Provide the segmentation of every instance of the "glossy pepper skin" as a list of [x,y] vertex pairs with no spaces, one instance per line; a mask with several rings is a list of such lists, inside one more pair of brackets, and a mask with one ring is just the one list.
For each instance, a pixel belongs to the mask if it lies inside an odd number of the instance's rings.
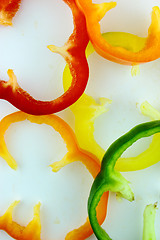
[[148,30],[148,35],[145,46],[139,51],[134,53],[120,46],[122,45],[113,46],[106,41],[101,34],[99,21],[104,17],[105,13],[116,6],[116,2],[106,2],[98,4],[94,4],[91,0],[76,0],[77,4],[84,14],[86,18],[87,28],[90,40],[98,54],[107,59],[114,62],[126,65],[135,65],[152,61],[160,57],[160,26],[159,21],[160,23],[160,10],[158,7],[154,7],[152,13],[152,19],[151,24]]
[[11,79],[7,82],[0,79],[0,98],[8,101],[14,106],[20,110],[29,114],[36,115],[42,115],[51,114],[62,110],[68,107],[72,104],[81,96],[85,89],[88,81],[89,74],[89,70],[87,61],[85,55],[85,49],[87,45],[89,40],[88,35],[86,28],[86,23],[85,18],[83,14],[76,5],[75,0],[63,0],[71,8],[73,16],[74,28],[73,32],[63,47],[58,47],[51,45],[47,47],[52,51],[60,53],[65,59],[69,66],[72,77],[72,82],[70,88],[62,95],[56,99],[49,101],[40,101],[35,99],[26,92],[18,85],[16,77],[12,70],[8,70],[8,74]]
[[95,210],[98,203],[101,197],[104,192],[109,191],[116,192],[120,196],[130,201],[134,201],[134,195],[127,181],[120,173],[114,169],[116,162],[123,152],[135,142],[141,138],[150,136],[156,133],[160,132],[160,120],[154,121],[138,125],[132,129],[127,133],[118,139],[109,147],[104,156],[102,162],[101,166],[101,170],[95,179],[91,189],[88,201],[88,213],[91,225],[96,236],[100,240],[109,240],[111,239],[105,231],[98,223]]
[[[6,145],[4,136],[6,131],[11,124],[23,121],[28,120],[33,123],[40,124],[46,124],[52,127],[56,131],[58,132],[63,139],[66,145],[68,151],[61,161],[53,163],[50,166],[54,172],[59,170],[66,165],[75,161],[81,161],[86,167],[93,177],[94,179],[100,170],[100,164],[98,159],[91,153],[84,150],[80,148],[75,135],[73,131],[67,123],[56,115],[51,115],[37,116],[29,115],[23,112],[16,112],[7,116],[0,121],[0,157],[4,158],[9,166],[14,170],[18,167],[16,162],[9,152]],[[15,222],[12,218],[12,213],[17,202],[12,204],[4,215],[0,217],[0,229],[5,230],[9,235],[17,240],[40,240],[41,231],[40,216],[39,218],[40,205],[35,206],[35,210],[34,219],[25,227]],[[69,232],[64,239],[68,240],[83,240],[90,236],[93,232],[88,217],[86,222],[78,228]],[[106,217],[108,197],[108,193],[104,193],[100,202],[97,208],[98,221],[101,225]]]

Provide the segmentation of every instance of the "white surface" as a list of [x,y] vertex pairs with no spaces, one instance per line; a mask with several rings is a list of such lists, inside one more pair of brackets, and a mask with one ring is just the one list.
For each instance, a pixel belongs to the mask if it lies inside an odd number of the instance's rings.
[[[74,163],[64,168],[58,173],[53,173],[48,166],[54,161],[59,160],[63,157],[66,151],[63,141],[56,132],[47,126],[40,126],[26,121],[11,126],[5,135],[8,148],[18,163],[18,168],[16,172],[10,169],[4,160],[0,157],[0,215],[2,215],[13,201],[21,200],[14,213],[14,219],[25,226],[32,218],[33,206],[41,200],[42,240],[58,239],[64,239],[66,233],[83,223],[87,215],[86,205],[92,179],[83,165],[79,163]],[[71,33],[73,28],[72,17],[69,7],[61,1],[51,0],[41,1],[22,0],[22,5],[13,22],[13,27],[0,27],[1,34],[0,43],[0,75],[1,79],[7,80],[7,69],[12,68],[17,76],[20,85],[37,99],[49,100],[58,96],[63,92],[62,83],[62,74],[65,63],[61,56],[51,53],[46,46],[50,44],[62,46]],[[159,93],[160,85],[160,60],[140,66],[140,76],[131,77],[131,67],[123,66],[105,60],[95,53],[89,57],[90,77],[86,92],[96,98],[105,97],[113,100],[109,111],[98,118],[95,124],[95,136],[98,143],[105,149],[117,138],[137,124],[150,120],[140,113],[139,107],[142,102],[147,100],[156,108],[160,110],[160,97]],[[114,240],[129,240],[142,239],[142,216],[145,205],[159,200],[160,196],[159,177],[160,163],[145,170],[123,174],[130,182],[136,198],[135,202],[131,203],[125,201],[117,202],[115,195],[111,194],[108,207],[108,216],[103,226]],[[118,0],[117,7],[109,12],[102,21],[102,31],[123,31],[132,33],[142,36],[146,36],[150,21],[151,8],[155,5],[160,5],[159,1],[147,0],[136,1]],[[7,102],[0,100],[0,119],[17,110]],[[130,156],[139,153],[147,147],[151,139],[133,147],[127,154]],[[58,114],[74,128],[74,117],[69,109]],[[156,216],[156,225],[157,239],[160,238],[159,222],[160,214],[159,209]],[[12,239],[5,233],[0,231],[0,240],[7,240]],[[94,235],[90,239],[95,239]]]

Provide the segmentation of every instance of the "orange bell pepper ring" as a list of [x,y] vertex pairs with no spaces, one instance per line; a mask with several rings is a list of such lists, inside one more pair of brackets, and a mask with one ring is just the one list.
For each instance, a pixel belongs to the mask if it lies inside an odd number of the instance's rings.
[[5,25],[12,25],[12,19],[15,15],[17,11],[18,11],[20,6],[21,0],[0,0],[0,24]]
[[86,18],[87,28],[90,40],[98,54],[107,59],[114,62],[126,65],[135,65],[152,61],[160,57],[160,10],[158,6],[153,7],[152,14],[151,24],[148,30],[148,35],[145,46],[140,51],[136,52],[132,52],[118,45],[116,47],[106,41],[101,34],[99,21],[103,18],[106,12],[116,6],[115,2],[96,4],[92,3],[92,0],[76,0],[77,4],[84,14]]
[[[81,161],[87,168],[94,178],[95,178],[100,170],[100,165],[99,161],[96,156],[80,148],[75,135],[73,131],[65,121],[55,115],[35,116],[31,115],[21,112],[17,112],[7,116],[0,121],[0,156],[3,157],[11,168],[16,169],[17,167],[17,163],[10,154],[7,148],[4,138],[5,131],[7,130],[12,123],[28,120],[35,123],[40,124],[45,124],[49,125],[59,132],[59,133],[64,140],[65,141],[68,152],[60,162],[56,163],[56,162],[51,165],[53,171],[58,171],[62,167],[72,162],[77,161]],[[0,219],[0,229],[4,230],[12,237],[18,240],[40,240],[40,229],[41,231],[39,216],[39,210],[40,205],[35,206],[36,217],[29,223],[27,227],[24,227],[17,223],[12,220],[12,212],[17,202],[14,202],[8,210]],[[78,239],[76,240],[84,239],[90,236],[93,232],[89,222],[88,217],[86,221],[81,227],[68,233],[65,239]],[[104,220],[106,215],[108,198],[108,193],[105,193],[102,197],[100,203],[97,208],[97,213],[99,224],[102,224]],[[37,227],[35,232],[35,224]]]

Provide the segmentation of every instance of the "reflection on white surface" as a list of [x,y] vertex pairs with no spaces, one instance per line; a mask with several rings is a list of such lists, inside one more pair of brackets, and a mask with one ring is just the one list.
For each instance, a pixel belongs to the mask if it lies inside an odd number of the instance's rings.
[[[33,206],[41,200],[42,240],[64,239],[66,233],[84,223],[87,214],[86,203],[92,180],[91,176],[82,164],[76,163],[66,167],[58,173],[53,173],[48,165],[62,158],[66,151],[63,141],[55,131],[49,127],[25,122],[12,125],[6,133],[7,146],[18,164],[17,172],[10,169],[4,160],[0,157],[0,215],[4,213],[10,204],[16,200],[21,200],[14,212],[14,220],[25,225],[33,218]],[[61,56],[52,53],[47,49],[47,45],[52,44],[62,46],[72,31],[73,27],[71,13],[63,1],[50,0],[42,1],[22,0],[22,5],[13,23],[13,27],[0,27],[1,34],[0,43],[0,73],[1,79],[8,79],[6,72],[8,68],[14,69],[19,84],[32,95],[36,98],[46,100],[55,98],[63,92],[62,83],[62,74],[65,63]],[[103,97],[113,99],[109,111],[98,118],[95,123],[95,137],[98,143],[105,149],[116,139],[135,125],[150,120],[140,113],[139,107],[142,102],[147,100],[156,108],[160,110],[160,97],[159,93],[160,85],[160,60],[140,66],[140,75],[131,78],[131,66],[123,66],[107,61],[95,53],[89,57],[90,77],[86,92],[96,98]],[[145,205],[159,200],[159,177],[160,163],[145,170],[123,174],[130,181],[136,199],[132,204],[126,201],[118,202],[114,194],[110,195],[107,218],[103,226],[114,240],[128,240],[142,239],[142,216]],[[147,30],[150,23],[150,13],[152,7],[160,2],[150,0],[134,1],[118,0],[116,9],[110,11],[102,21],[102,31],[125,31],[143,36],[147,36]],[[0,100],[0,119],[12,112],[17,110],[7,102]],[[73,116],[69,109],[57,114],[61,116],[74,128]],[[147,148],[150,139],[142,143],[141,147],[136,146],[127,152],[127,155],[138,153]],[[157,240],[160,235],[159,228],[160,210],[157,210],[156,222]],[[0,230],[0,240],[6,240],[13,239]],[[90,239],[96,239],[93,235]]]
[[0,230],[0,239],[7,240],[15,240],[13,238],[8,235],[5,231]]

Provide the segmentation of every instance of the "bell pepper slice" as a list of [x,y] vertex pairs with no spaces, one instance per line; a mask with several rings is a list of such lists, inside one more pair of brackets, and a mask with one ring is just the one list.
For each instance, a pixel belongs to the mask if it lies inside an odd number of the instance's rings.
[[12,25],[12,19],[15,15],[19,9],[21,2],[21,0],[0,0],[0,24],[3,25]]
[[114,168],[117,160],[127,148],[131,146],[135,142],[141,138],[150,136],[156,133],[160,132],[160,120],[145,123],[138,125],[132,129],[127,133],[121,137],[116,140],[108,149],[105,154],[103,158],[101,166],[101,170],[94,180],[90,193],[88,201],[88,213],[91,225],[96,236],[100,240],[104,239],[109,240],[111,239],[104,229],[102,229],[97,220],[96,213],[96,207],[101,197],[104,192],[109,191],[116,192],[119,196],[124,198],[130,201],[134,201],[134,195],[129,185],[127,180]]
[[157,6],[153,8],[152,14],[152,18],[151,24],[148,30],[148,36],[144,48],[137,52],[132,52],[124,48],[120,45],[114,46],[105,40],[101,34],[99,21],[103,18],[106,12],[116,6],[115,2],[104,3],[96,4],[92,3],[92,0],[84,1],[86,0],[76,0],[77,4],[84,14],[86,18],[87,28],[90,39],[94,47],[98,54],[107,59],[114,62],[127,65],[134,65],[149,62],[159,58],[160,56],[159,50],[160,44],[160,10]]
[[0,217],[0,229],[3,230],[13,237],[17,240],[40,240],[41,229],[40,214],[40,203],[35,206],[34,209],[34,216],[32,221],[25,227],[20,225],[13,221],[12,217],[14,209],[19,202],[20,201],[15,201],[15,202],[10,205],[10,206],[3,216]]
[[[4,135],[6,131],[12,123],[28,120],[35,123],[40,124],[45,124],[49,125],[59,132],[59,133],[64,140],[65,141],[68,152],[60,163],[53,163],[51,166],[53,171],[57,171],[65,165],[75,161],[81,161],[86,167],[92,175],[94,179],[100,170],[100,164],[98,159],[92,154],[80,148],[74,133],[67,123],[56,115],[49,115],[39,116],[29,115],[25,113],[21,112],[17,112],[7,116],[0,121],[0,154],[6,161],[11,168],[16,169],[17,167],[16,162],[10,154],[8,150],[4,139]],[[8,229],[7,227],[8,221],[6,217],[5,223],[4,220],[2,225],[4,230],[10,235],[14,238],[19,239],[23,239],[28,240],[33,239],[40,240],[40,238],[36,238],[36,236],[32,236],[35,238],[28,238],[28,231],[24,231],[24,239],[20,234],[20,229],[24,227],[12,221]],[[65,239],[76,239],[81,240],[79,239],[84,239],[90,236],[93,232],[88,219],[87,219],[85,223],[80,227],[68,233]],[[101,225],[104,220],[106,215],[108,198],[108,193],[105,193],[102,198],[100,203],[97,208],[97,212],[98,220]]]
[[68,4],[72,11],[73,16],[74,28],[73,32],[63,47],[56,47],[52,45],[48,46],[51,51],[60,53],[65,59],[69,66],[72,76],[72,83],[69,89],[62,95],[56,99],[49,101],[40,101],[33,98],[18,85],[16,77],[13,72],[13,70],[8,70],[9,80],[8,82],[0,80],[0,99],[6,100],[20,110],[27,113],[35,115],[41,115],[54,113],[62,110],[66,108],[72,104],[81,96],[85,89],[88,79],[89,73],[88,64],[85,55],[85,49],[88,43],[88,34],[86,28],[86,23],[85,18],[82,12],[78,8],[74,0],[64,0],[64,2]]
[[155,220],[156,213],[157,207],[157,203],[153,204],[151,204],[146,206],[143,214],[143,240],[156,240],[155,227],[154,228]]
[[[95,141],[94,136],[94,123],[96,118],[108,110],[105,106],[106,103],[111,103],[111,100],[105,98],[101,98],[98,104],[93,98],[84,93],[78,100],[77,102],[73,104],[70,108],[73,113],[75,117],[75,133],[78,141],[81,148],[93,153],[101,161],[105,152],[105,150]],[[115,165],[115,169],[122,172],[127,171],[134,171],[143,169],[148,167],[158,162],[160,158],[160,155],[158,150],[159,146],[159,134],[156,134],[153,136],[153,140],[148,149],[143,152],[135,157],[125,158],[119,158]],[[126,33],[114,33],[104,33],[103,36],[109,43],[115,46],[119,43],[125,48],[131,51],[136,51],[145,45],[146,39],[138,37],[132,34]],[[154,109],[146,102],[142,104],[141,109],[142,113],[146,112],[151,117],[155,120],[160,120],[160,113]],[[71,75],[67,64],[63,73],[63,86],[65,91],[69,88],[71,81]],[[90,41],[86,49],[86,55],[87,57],[95,51]]]

